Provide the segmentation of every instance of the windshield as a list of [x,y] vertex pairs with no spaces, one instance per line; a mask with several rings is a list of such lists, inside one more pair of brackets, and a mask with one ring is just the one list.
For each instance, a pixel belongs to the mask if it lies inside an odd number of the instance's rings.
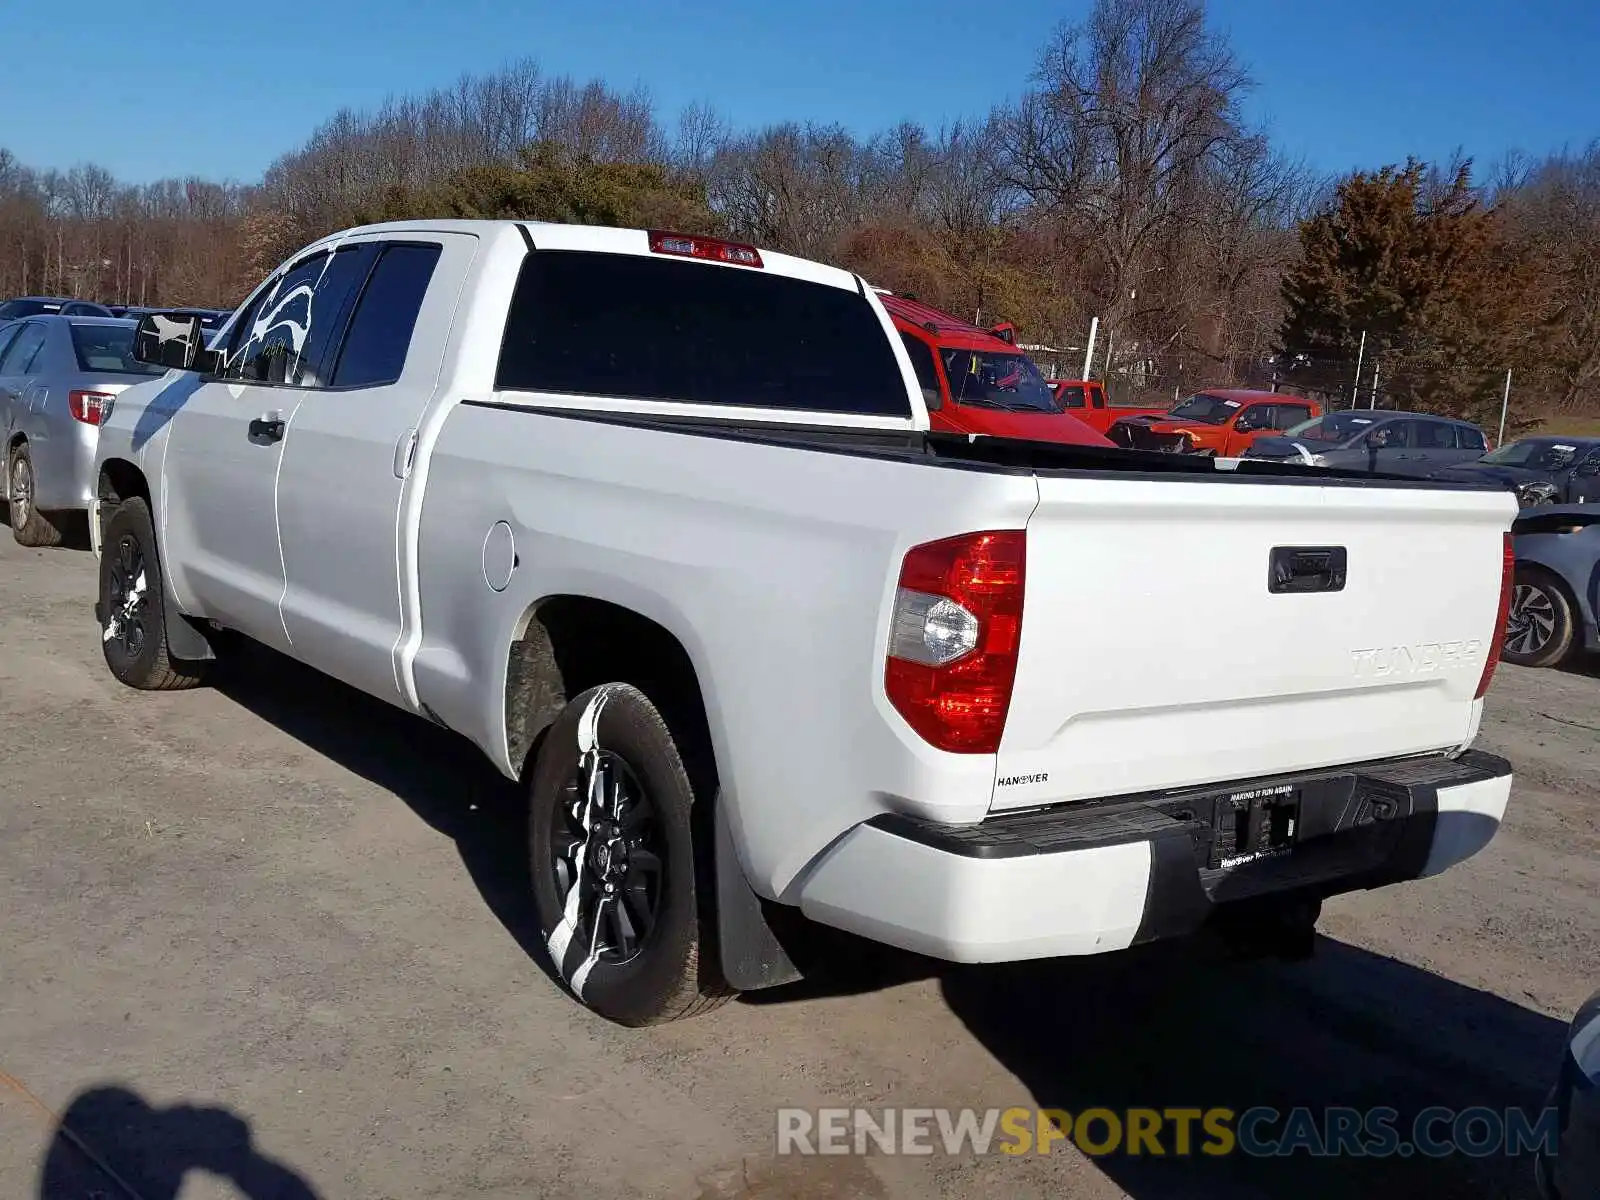
[[135,328],[131,326],[93,325],[74,324],[70,330],[80,369],[85,371],[147,375],[158,375],[164,373],[164,368],[134,360],[133,353]]
[[981,351],[942,349],[941,354],[954,403],[1009,410],[1056,413],[1061,411],[1038,369],[1024,355]]
[[1284,432],[1282,436],[1297,441],[1339,443],[1366,431],[1377,423],[1377,418],[1346,412],[1314,418],[1296,425]]
[[1166,415],[1172,419],[1219,425],[1230,419],[1242,406],[1240,402],[1203,394],[1190,396]]
[[14,300],[0,304],[0,321],[7,321],[56,311],[60,305],[34,300]]
[[1526,439],[1500,447],[1477,460],[1483,464],[1515,466],[1548,471],[1561,470],[1570,465],[1580,451],[1580,447],[1577,443],[1534,439]]

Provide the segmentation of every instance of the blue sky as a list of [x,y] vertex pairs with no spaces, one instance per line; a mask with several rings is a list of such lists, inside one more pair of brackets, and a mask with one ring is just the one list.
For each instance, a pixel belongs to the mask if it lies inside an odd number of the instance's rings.
[[[67,7],[38,3],[10,6],[4,40],[12,52],[0,80],[0,143],[32,165],[63,167],[88,159],[133,182],[189,173],[249,180],[340,106],[374,106],[387,94],[422,90],[527,54],[551,72],[647,87],[668,119],[691,100],[709,101],[741,127],[794,118],[833,122],[865,133],[908,118],[930,124],[984,112],[1023,89],[1042,41],[1060,20],[1081,18],[1088,1],[816,0],[793,5],[763,0],[628,0],[619,3],[534,0],[318,0],[313,4],[248,7],[163,5],[142,9],[123,0],[76,0]],[[1212,0],[1210,11],[1258,82],[1248,106],[1287,150],[1330,173],[1417,156],[1443,158],[1460,146],[1486,164],[1513,147],[1538,153],[1600,137],[1600,4],[1593,0],[1340,0]]]

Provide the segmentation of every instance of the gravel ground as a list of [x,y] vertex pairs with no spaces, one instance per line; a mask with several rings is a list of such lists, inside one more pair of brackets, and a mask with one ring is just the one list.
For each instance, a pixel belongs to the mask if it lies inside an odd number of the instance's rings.
[[1059,1148],[1052,1156],[773,1158],[775,1108],[794,1105],[1048,1106],[1234,1105],[1538,1106],[1567,1018],[1600,980],[1600,670],[1499,672],[1479,745],[1510,756],[1520,773],[1507,824],[1488,851],[1440,878],[1332,901],[1311,963],[1227,966],[1185,947],[997,969],[950,969],[891,955],[850,983],[804,984],[743,999],[704,1019],[650,1031],[624,1031],[592,1018],[558,992],[540,966],[526,894],[517,795],[461,741],[264,652],[249,654],[215,689],[142,696],[116,686],[101,664],[92,616],[94,561],[80,551],[25,551],[0,535],[0,1197],[415,1197],[642,1196],[724,1198],[956,1196],[1195,1197],[1531,1196],[1526,1160],[1089,1158]]

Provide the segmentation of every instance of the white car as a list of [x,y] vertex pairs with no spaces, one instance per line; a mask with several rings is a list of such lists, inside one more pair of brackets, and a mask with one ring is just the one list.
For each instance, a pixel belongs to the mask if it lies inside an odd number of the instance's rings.
[[746,246],[672,234],[526,223],[440,221],[368,226],[321,240],[272,272],[205,351],[199,329],[145,320],[138,353],[173,370],[119,397],[97,450],[101,634],[111,672],[135,688],[187,687],[202,678],[214,626],[236,630],[467,738],[529,791],[534,895],[553,958],[576,997],[613,1020],[641,1024],[691,1013],[725,994],[795,978],[779,929],[788,912],[942,959],[979,962],[1107,952],[1225,920],[1307,937],[1324,895],[1432,874],[1477,852],[1496,831],[1512,781],[1505,761],[1471,750],[1504,624],[1513,501],[1501,491],[1383,481],[1296,468],[933,434],[913,369],[877,295],[849,272]]

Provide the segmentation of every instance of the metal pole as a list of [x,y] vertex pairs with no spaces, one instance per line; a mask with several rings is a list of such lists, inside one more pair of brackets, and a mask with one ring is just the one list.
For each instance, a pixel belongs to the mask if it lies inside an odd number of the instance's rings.
[[1090,373],[1098,328],[1099,320],[1097,316],[1092,317],[1081,378],[1087,380],[1091,378]]
[[1108,329],[1106,341],[1106,352],[1104,374],[1103,373],[1108,400],[1111,394],[1112,384],[1111,376],[1112,368],[1112,362],[1113,330]]
[[1367,334],[1365,330],[1362,330],[1352,390],[1352,409],[1358,406],[1359,381],[1364,355],[1364,347]]
[[1499,427],[1496,445],[1503,445],[1507,418],[1512,371],[1508,368],[1505,381]]
[[1376,397],[1378,393],[1378,384],[1381,365],[1381,359],[1375,358],[1373,379],[1369,402],[1369,410],[1375,409]]

